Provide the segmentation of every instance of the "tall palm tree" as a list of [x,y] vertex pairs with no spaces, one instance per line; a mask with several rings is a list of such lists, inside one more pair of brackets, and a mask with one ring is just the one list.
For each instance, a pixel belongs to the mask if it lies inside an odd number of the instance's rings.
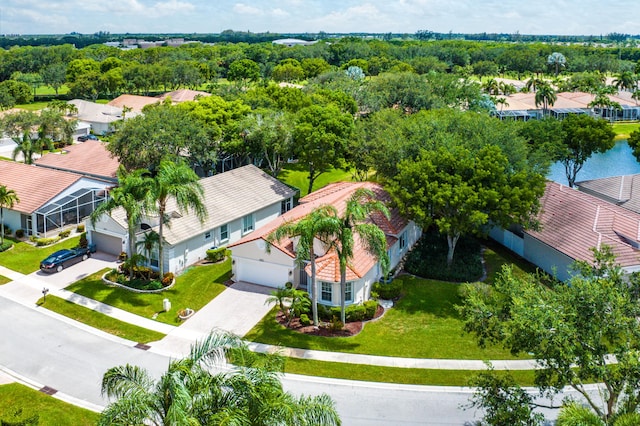
[[389,212],[384,204],[375,199],[375,195],[370,189],[359,188],[348,199],[342,216],[336,216],[332,218],[333,247],[336,251],[340,265],[341,313],[341,321],[345,323],[346,270],[349,262],[353,259],[355,242],[354,238],[355,234],[366,251],[374,256],[379,261],[384,276],[388,271],[390,262],[387,251],[386,235],[377,225],[368,221],[374,213],[380,213],[389,218]]
[[0,234],[0,247],[4,242],[4,235],[5,231],[4,226],[4,218],[3,216],[5,207],[11,209],[19,200],[19,199],[15,191],[11,189],[7,189],[6,185],[0,185],[0,227],[1,225]]
[[144,234],[143,240],[137,242],[137,245],[142,247],[146,255],[145,258],[150,267],[151,262],[151,258],[153,250],[158,246],[160,241],[158,232],[151,230]]
[[543,116],[547,116],[547,111],[549,106],[553,106],[557,98],[555,90],[547,83],[538,86],[538,89],[535,95],[535,103],[536,107],[541,104],[543,105]]
[[[90,216],[91,225],[95,228],[96,223],[101,216],[105,214],[109,214],[117,208],[122,208],[125,212],[128,231],[128,246],[129,256],[133,256],[136,253],[135,248],[136,228],[140,220],[144,214],[153,211],[154,206],[150,205],[148,194],[152,184],[152,180],[148,177],[148,170],[140,169],[129,172],[121,165],[118,171],[118,186],[112,189],[109,193],[108,199],[104,202],[97,206]],[[129,278],[133,278],[133,268],[129,268]]]
[[631,91],[637,89],[638,83],[638,78],[633,72],[629,71],[620,72],[612,82],[613,85],[620,90],[627,90]]
[[500,88],[498,81],[493,78],[489,78],[483,85],[484,90],[490,95],[495,95],[499,94]]
[[195,172],[181,160],[172,161],[168,159],[163,159],[156,170],[154,176],[149,194],[151,202],[155,203],[155,209],[160,217],[158,233],[160,242],[159,247],[159,273],[161,278],[164,273],[163,251],[164,231],[164,225],[169,222],[167,215],[167,204],[170,199],[175,200],[178,209],[188,212],[191,208],[201,222],[206,218],[207,212],[203,202],[203,191],[202,187],[198,181],[199,179]]
[[566,65],[566,60],[565,56],[561,53],[557,52],[554,52],[548,56],[547,60],[547,64],[551,65],[555,67],[555,76],[559,75],[559,71],[560,67],[565,67]]
[[314,241],[318,239],[323,242],[328,240],[329,235],[331,228],[331,217],[335,217],[337,213],[334,207],[330,206],[322,206],[312,211],[309,215],[296,222],[285,222],[269,234],[266,238],[267,242],[266,251],[270,252],[271,244],[278,242],[286,238],[299,237],[296,249],[296,261],[303,269],[305,261],[309,261],[311,266],[311,281],[312,315],[314,325],[318,326],[318,295],[316,279],[316,255],[314,247]]
[[[98,425],[127,424],[177,425],[214,424],[267,426],[276,424],[299,425],[341,425],[333,400],[325,394],[317,396],[297,398],[283,390],[279,377],[283,364],[281,358],[271,355],[261,358],[251,353],[238,337],[228,334],[212,334],[193,345],[187,357],[171,361],[166,372],[156,381],[144,368],[128,365],[111,368],[104,375],[102,382],[102,393],[115,400],[106,407],[99,420]],[[229,372],[212,373],[213,368],[223,365],[227,356],[242,362],[242,366],[232,368]]]

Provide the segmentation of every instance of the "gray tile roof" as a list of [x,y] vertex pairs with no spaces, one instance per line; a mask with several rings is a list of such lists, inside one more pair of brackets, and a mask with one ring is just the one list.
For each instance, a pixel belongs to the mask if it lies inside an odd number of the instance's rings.
[[[255,166],[249,165],[199,180],[204,193],[204,203],[209,214],[202,224],[191,210],[174,216],[170,222],[170,227],[164,226],[164,239],[168,244],[173,245],[189,239],[195,235],[238,219],[293,196],[295,191]],[[125,216],[123,210],[113,212],[112,217],[126,228]],[[167,213],[179,211],[172,199],[167,205]]]
[[640,213],[640,174],[617,176],[584,181],[576,183],[580,191],[584,192],[618,205],[634,212]]

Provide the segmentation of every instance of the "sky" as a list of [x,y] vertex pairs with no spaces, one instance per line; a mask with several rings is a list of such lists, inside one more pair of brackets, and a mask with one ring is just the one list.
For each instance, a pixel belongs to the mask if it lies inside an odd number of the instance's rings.
[[444,33],[504,33],[574,35],[598,35],[611,33],[640,34],[640,13],[638,0],[539,0],[535,1],[511,0],[238,0],[0,0],[0,34],[64,34],[74,32],[89,34],[104,30],[113,34],[132,33],[218,33],[226,30],[281,33],[316,33],[322,31],[329,33],[367,32],[372,33],[414,33],[420,29]]

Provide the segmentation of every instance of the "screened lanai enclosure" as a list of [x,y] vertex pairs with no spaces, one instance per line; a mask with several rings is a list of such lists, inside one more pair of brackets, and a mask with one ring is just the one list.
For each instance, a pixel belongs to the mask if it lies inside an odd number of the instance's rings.
[[55,236],[63,228],[80,224],[93,212],[98,205],[106,200],[107,194],[104,188],[82,188],[57,200],[49,202],[37,210],[32,215],[22,214],[22,228],[30,235],[37,235],[43,237]]

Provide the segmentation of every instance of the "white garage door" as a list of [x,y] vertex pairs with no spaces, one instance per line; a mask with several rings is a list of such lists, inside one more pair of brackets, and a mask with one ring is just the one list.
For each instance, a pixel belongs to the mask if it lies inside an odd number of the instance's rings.
[[121,238],[108,235],[100,233],[93,232],[91,236],[92,240],[92,243],[96,245],[97,251],[103,252],[115,255],[119,255],[122,251],[122,242]]
[[288,279],[288,267],[262,262],[245,259],[236,259],[236,270],[237,280],[276,288],[284,286]]

